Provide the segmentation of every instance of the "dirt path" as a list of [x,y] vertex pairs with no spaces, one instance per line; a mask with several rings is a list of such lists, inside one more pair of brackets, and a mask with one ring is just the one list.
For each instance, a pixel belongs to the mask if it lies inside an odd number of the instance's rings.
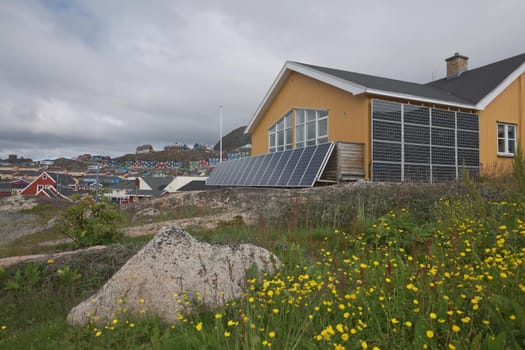
[[10,257],[0,259],[0,267],[6,267],[20,263],[25,262],[30,262],[43,261],[54,260],[61,257],[72,255],[82,252],[86,251],[99,250],[103,250],[107,248],[107,246],[95,246],[87,248],[71,251],[55,253],[50,253],[30,255]]
[[[216,214],[207,216],[173,220],[158,222],[154,223],[128,227],[124,229],[124,235],[132,237],[157,233],[163,226],[176,224],[184,229],[192,228],[207,229],[214,229],[222,222],[228,222],[242,217],[244,221],[249,223],[251,218],[238,212],[230,212],[226,213]],[[29,255],[9,257],[0,259],[0,267],[6,267],[23,262],[46,261],[51,259],[54,260],[61,257],[71,255],[90,250],[104,250],[107,246],[95,246],[89,248],[57,253],[49,253]],[[44,246],[70,242],[70,238],[51,241],[41,242],[38,244]]]

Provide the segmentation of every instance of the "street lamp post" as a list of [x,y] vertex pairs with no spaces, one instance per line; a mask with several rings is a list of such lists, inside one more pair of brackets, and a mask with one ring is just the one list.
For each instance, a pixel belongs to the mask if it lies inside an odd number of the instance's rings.
[[223,160],[222,153],[222,136],[223,132],[222,125],[222,120],[223,116],[222,114],[223,110],[223,106],[221,104],[220,107],[220,143],[219,141],[220,147],[220,157],[219,162],[222,163],[222,158]]

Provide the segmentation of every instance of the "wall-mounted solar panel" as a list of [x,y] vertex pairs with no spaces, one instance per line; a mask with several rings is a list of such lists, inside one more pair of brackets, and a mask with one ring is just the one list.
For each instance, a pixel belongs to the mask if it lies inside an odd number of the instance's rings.
[[373,99],[371,115],[372,123],[372,179],[379,181],[422,181],[429,182],[454,180],[459,177],[463,163],[471,174],[479,174],[479,123],[477,114],[467,113]]
[[254,186],[277,187],[311,187],[318,181],[335,147],[335,143],[326,143],[307,147],[262,155],[219,163],[209,177],[206,184],[212,186]]

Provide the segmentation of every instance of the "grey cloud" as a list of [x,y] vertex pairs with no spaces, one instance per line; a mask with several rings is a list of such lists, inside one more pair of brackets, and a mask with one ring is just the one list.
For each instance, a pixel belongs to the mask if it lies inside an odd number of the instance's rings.
[[119,0],[107,2],[83,0],[59,1],[28,0],[23,2],[0,2],[0,48],[0,159],[12,152],[36,159],[55,156],[73,156],[85,152],[116,155],[132,152],[138,144],[150,143],[157,147],[174,142],[214,144],[218,138],[218,121],[219,105],[224,105],[224,131],[247,124],[285,61],[294,60],[407,80],[423,82],[443,76],[445,67],[443,59],[457,51],[470,56],[470,66],[477,66],[524,52],[522,35],[525,25],[521,18],[525,5],[521,0],[498,2],[482,0],[428,2],[412,0],[370,2],[338,0],[327,3],[309,0],[251,2],[235,1],[140,1]]

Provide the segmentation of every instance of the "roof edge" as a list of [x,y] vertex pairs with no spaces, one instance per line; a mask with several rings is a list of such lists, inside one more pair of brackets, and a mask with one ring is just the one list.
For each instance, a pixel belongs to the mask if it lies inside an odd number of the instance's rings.
[[325,83],[351,93],[354,95],[364,93],[366,88],[365,87],[317,70],[297,62],[287,61],[284,65],[268,91],[257,109],[245,130],[245,134],[250,134],[262,116],[263,112],[267,109],[268,105],[273,101],[279,89],[292,72],[296,72]]
[[421,96],[399,93],[375,89],[366,89],[366,93],[369,94],[379,95],[381,96],[405,99],[421,102],[436,104],[444,105],[462,108],[471,109],[478,109],[476,105],[472,104],[465,104],[435,99],[422,97]]
[[483,110],[498,96],[512,83],[520,76],[525,72],[525,62],[524,62],[519,66],[501,82],[491,91],[476,104],[476,109]]

